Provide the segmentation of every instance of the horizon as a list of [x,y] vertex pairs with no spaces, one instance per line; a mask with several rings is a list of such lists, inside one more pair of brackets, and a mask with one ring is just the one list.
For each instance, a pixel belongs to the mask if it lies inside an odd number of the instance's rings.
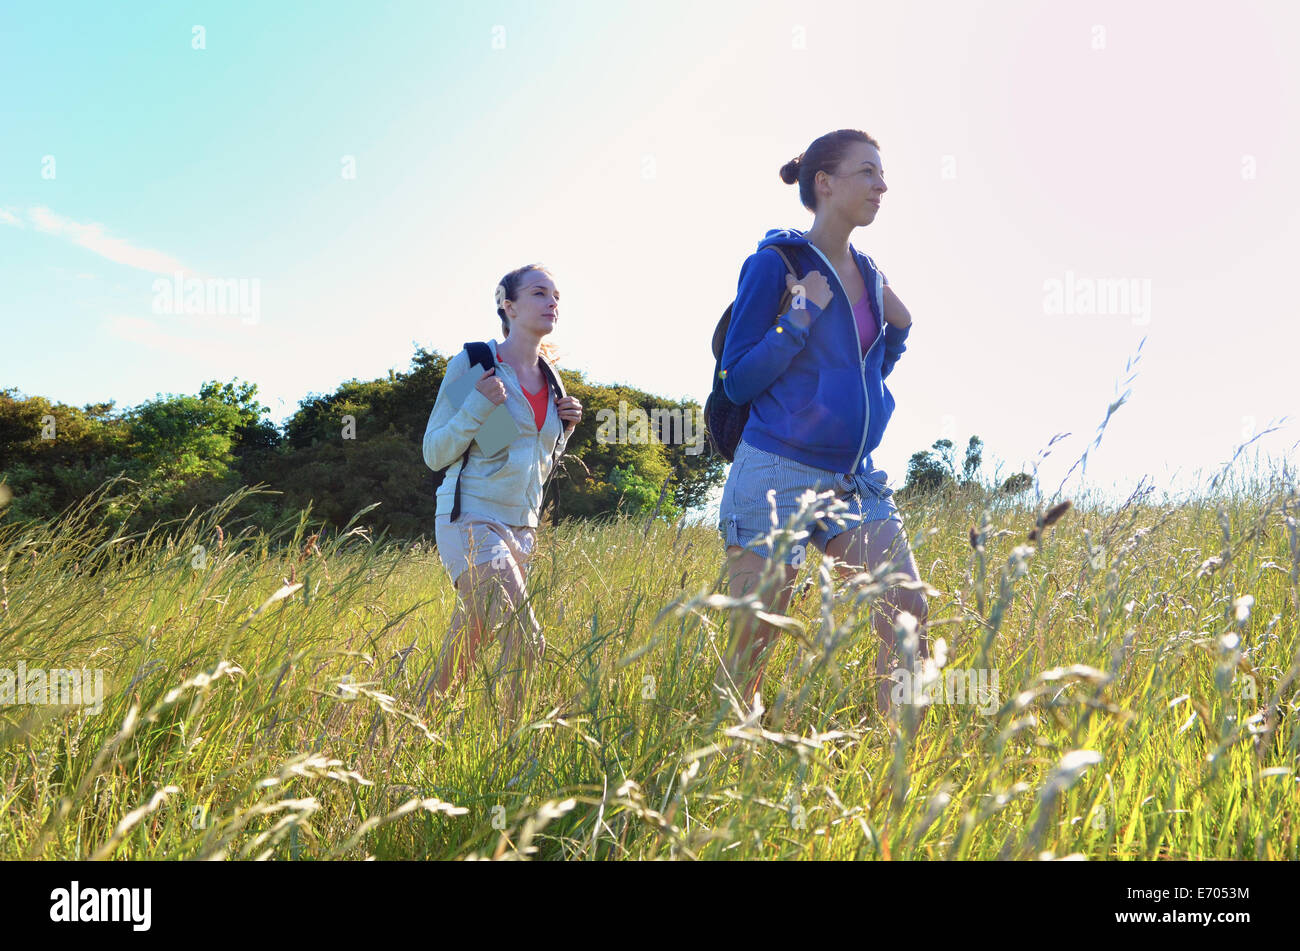
[[[1065,483],[1061,483],[1054,489],[1040,478],[1034,488],[1006,495],[1011,499],[1037,494],[1045,506],[1067,497],[1075,507],[1092,503],[1102,506],[1116,506],[1135,495],[1149,504],[1165,505],[1170,503],[1210,501],[1243,489],[1257,489],[1293,465],[1287,458],[1260,452],[1257,446],[1249,451],[1259,437],[1255,436],[1240,445],[1232,458],[1197,469],[1176,487],[1142,484],[1147,473],[1140,474],[1136,486],[1114,482],[1104,484],[1086,479],[1086,467],[1077,462],[1071,464],[1081,470],[1072,492],[1061,492]],[[993,491],[1011,475],[1027,470],[1007,470],[1005,460],[984,444],[984,461],[976,472],[976,481],[985,489]],[[715,518],[723,486],[718,486],[711,492],[708,506],[685,509],[684,514],[693,520]],[[119,405],[110,399],[77,405],[82,410],[98,404],[110,404],[110,415],[121,419],[142,404]],[[183,396],[197,396],[199,389],[198,385],[188,393],[158,393],[149,400]],[[292,413],[281,420],[269,419],[282,437],[292,418]],[[21,393],[24,398],[42,397],[53,403],[71,404],[45,394]],[[959,468],[964,445],[954,441],[953,457]],[[388,376],[364,380],[354,377],[340,383],[356,382],[363,383],[384,381]],[[613,386],[619,384],[593,380],[581,370],[587,383],[599,386]],[[902,488],[906,470],[890,483],[895,490]],[[304,401],[330,394],[307,394]],[[914,451],[935,451],[933,445]],[[232,381],[255,384],[255,381]],[[704,452],[710,452],[706,441]],[[453,354],[441,354],[449,359]]]

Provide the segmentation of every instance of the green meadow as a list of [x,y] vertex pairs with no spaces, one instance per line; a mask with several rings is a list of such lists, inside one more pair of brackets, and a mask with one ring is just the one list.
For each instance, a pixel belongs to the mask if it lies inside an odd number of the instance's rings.
[[[0,523],[0,668],[102,670],[100,711],[14,695],[0,709],[0,857],[54,859],[1064,859],[1300,859],[1297,617],[1300,613],[1300,495],[1294,481],[1272,476],[1163,506],[1141,490],[1120,505],[1077,499],[1047,527],[1032,499],[971,488],[912,498],[901,507],[930,601],[928,634],[945,659],[927,703],[898,704],[887,719],[876,710],[872,607],[891,581],[885,570],[840,580],[815,555],[806,563],[762,688],[764,710],[746,709],[712,685],[732,611],[762,611],[762,603],[726,597],[721,538],[711,524],[624,517],[545,526],[528,583],[548,647],[512,720],[502,714],[499,648],[489,649],[457,693],[431,706],[422,691],[455,607],[455,592],[431,545],[374,538],[361,511],[346,530],[318,535],[309,512],[289,516],[273,530],[245,528],[230,514],[257,489],[245,488],[205,511],[131,535],[113,529],[102,492],[51,523]],[[996,696],[962,694],[962,671],[995,672]]]

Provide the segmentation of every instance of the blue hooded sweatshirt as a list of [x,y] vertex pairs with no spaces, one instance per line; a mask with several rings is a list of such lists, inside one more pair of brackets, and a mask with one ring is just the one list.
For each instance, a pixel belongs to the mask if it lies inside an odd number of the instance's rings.
[[[823,254],[799,230],[771,229],[743,264],[721,359],[723,388],[733,403],[752,403],[742,439],[755,447],[831,472],[868,474],[872,467],[869,454],[878,446],[896,404],[884,381],[903,351],[910,328],[900,329],[883,320],[883,276],[869,256],[849,246],[864,281],[879,328],[864,357],[850,301],[838,275]],[[825,275],[834,297],[824,311],[807,298],[803,303],[814,320],[808,329],[800,328],[790,317],[794,304],[782,315],[775,313],[787,288],[785,264],[771,246],[781,245],[800,277],[815,269]]]

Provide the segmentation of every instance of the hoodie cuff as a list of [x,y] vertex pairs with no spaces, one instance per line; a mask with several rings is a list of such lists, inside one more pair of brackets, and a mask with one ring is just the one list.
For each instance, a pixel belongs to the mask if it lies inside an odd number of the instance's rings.
[[797,324],[787,315],[781,315],[770,332],[776,335],[779,340],[786,341],[796,349],[802,348],[806,343],[810,328],[805,328]]
[[774,328],[774,332],[792,341],[798,348],[802,348],[806,342],[812,325],[821,315],[822,309],[810,301],[805,300],[805,307],[810,317],[807,327],[802,325],[794,320],[792,316],[794,312],[793,306],[778,317]]
[[470,393],[462,405],[462,411],[466,412],[475,422],[481,425],[496,407],[494,403],[475,388]]

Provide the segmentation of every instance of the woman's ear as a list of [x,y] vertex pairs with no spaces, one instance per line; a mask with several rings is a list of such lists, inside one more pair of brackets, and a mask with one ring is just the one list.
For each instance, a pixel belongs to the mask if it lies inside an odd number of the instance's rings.
[[829,197],[830,191],[830,175],[824,170],[819,170],[816,174],[814,181],[815,187],[815,191],[819,198]]

